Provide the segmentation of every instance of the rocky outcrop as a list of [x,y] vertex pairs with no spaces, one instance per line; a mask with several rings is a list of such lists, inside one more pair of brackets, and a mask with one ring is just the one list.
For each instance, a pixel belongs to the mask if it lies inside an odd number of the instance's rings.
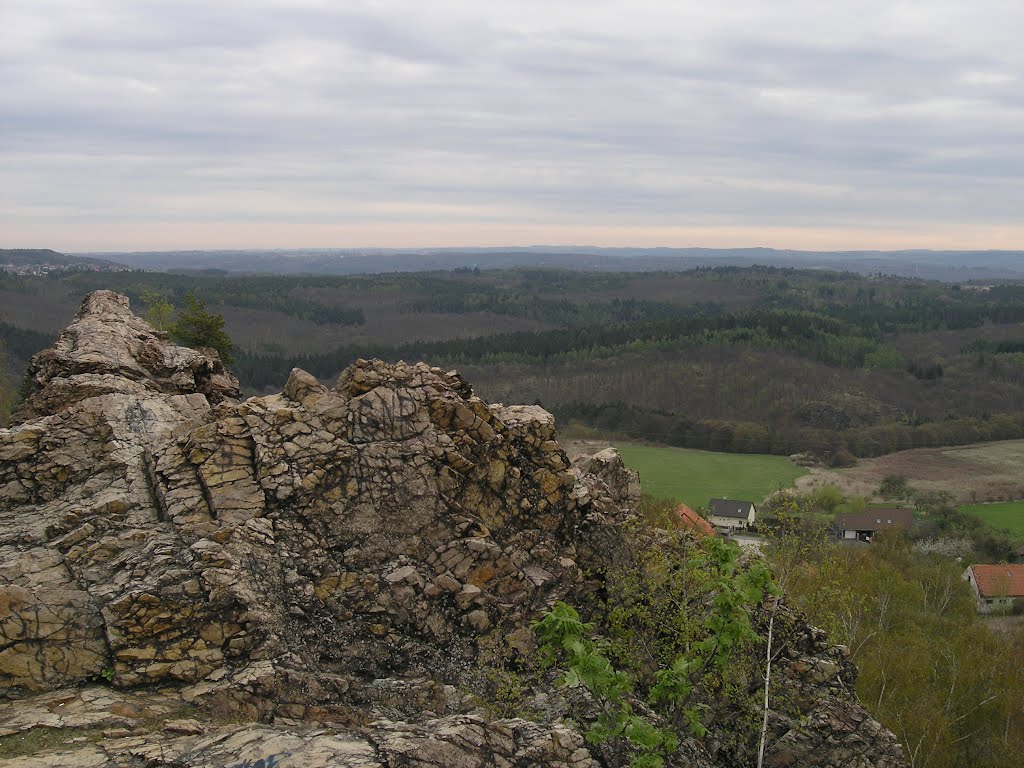
[[[239,401],[237,384],[213,352],[181,349],[130,313],[126,298],[102,290],[89,296],[54,348],[36,356],[29,371],[34,387],[13,428],[0,431],[0,696],[10,699],[8,719],[55,706],[150,708],[144,723],[110,720],[99,744],[80,745],[66,758],[51,750],[48,765],[244,765],[269,764],[406,766],[517,765],[583,766],[596,764],[578,732],[562,724],[556,700],[530,710],[536,722],[495,714],[488,701],[498,675],[536,662],[529,622],[554,601],[592,585],[639,490],[613,451],[571,465],[555,439],[553,417],[540,407],[485,404],[458,374],[420,364],[357,360],[332,388],[295,369],[281,394]],[[859,751],[863,765],[897,765],[895,741],[883,732],[883,747]],[[172,726],[183,708],[232,725]],[[826,694],[842,711],[859,712],[846,682]],[[692,765],[712,765],[711,753],[694,742]],[[157,688],[172,704],[145,703]],[[105,679],[114,687],[104,695],[89,686]],[[778,722],[779,740],[792,730]],[[8,765],[35,765],[30,757]]]
[[573,465],[579,472],[595,477],[605,485],[611,497],[616,503],[629,509],[635,509],[641,499],[641,488],[639,474],[636,470],[628,469],[624,466],[618,452],[612,448],[606,448],[591,455],[581,455],[574,460]]
[[132,313],[127,298],[109,291],[97,291],[86,297],[72,324],[62,331],[53,347],[39,353],[33,358],[28,374],[30,393],[15,416],[15,422],[51,415],[85,399],[106,394],[143,396],[160,394],[171,395],[199,393],[212,405],[239,396],[238,380],[227,371],[213,349],[195,350],[170,344],[166,333],[160,332]]

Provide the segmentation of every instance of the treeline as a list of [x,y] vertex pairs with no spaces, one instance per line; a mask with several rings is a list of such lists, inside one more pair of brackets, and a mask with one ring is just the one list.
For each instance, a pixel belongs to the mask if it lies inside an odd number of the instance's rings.
[[[63,277],[83,295],[99,288],[111,289],[129,296],[134,306],[139,307],[142,293],[147,290],[159,292],[177,306],[182,304],[186,295],[192,294],[211,306],[227,306],[276,312],[310,321],[319,325],[363,325],[366,321],[363,309],[346,307],[337,303],[328,304],[305,297],[295,290],[306,284],[300,281],[268,276],[242,278],[197,276],[166,273],[134,272],[100,273],[87,272]],[[15,282],[4,286],[15,289]]]
[[48,334],[22,328],[0,321],[0,427],[7,427],[10,417],[20,401],[27,364],[31,357],[41,350],[52,345],[55,339],[55,334]]
[[405,314],[463,314],[483,312],[529,319],[547,323],[571,326],[589,326],[613,323],[632,323],[668,320],[697,313],[713,314],[721,311],[721,306],[713,302],[703,302],[685,308],[675,304],[633,299],[615,299],[605,302],[577,302],[566,298],[554,299],[533,295],[503,291],[496,288],[488,292],[474,292],[454,291],[403,302],[399,307],[399,312]]
[[820,456],[828,463],[841,465],[849,460],[846,456],[871,457],[916,448],[1024,438],[1024,413],[995,414],[987,418],[959,418],[920,424],[890,423],[836,430],[829,430],[800,425],[792,421],[781,424],[744,422],[731,420],[698,419],[675,413],[646,409],[622,402],[607,404],[573,402],[550,407],[560,424],[575,422],[604,431],[679,447],[738,453],[768,453],[782,455],[807,452]]
[[1024,339],[1018,340],[1011,340],[995,341],[984,339],[980,339],[964,346],[962,351],[966,354],[991,354],[995,355],[1024,353]]
[[897,300],[891,305],[839,305],[830,309],[830,314],[861,326],[876,326],[883,332],[949,330],[960,330],[979,327],[987,323],[1004,324],[1024,322],[1024,298],[1011,294],[1005,302],[973,298],[967,301],[949,302]]
[[[711,315],[695,310],[669,318],[577,326],[538,332],[513,332],[488,337],[412,343],[394,346],[364,345],[341,347],[325,353],[289,356],[241,352],[235,369],[245,385],[257,389],[281,385],[292,367],[301,367],[320,377],[334,375],[358,357],[380,357],[386,359],[424,359],[440,365],[547,362],[599,358],[669,346],[681,348],[718,345],[755,347],[783,350],[829,365],[857,368],[877,359],[886,365],[884,352],[890,348],[879,338],[867,338],[846,323],[816,313],[790,310],[755,310]],[[896,365],[902,365],[902,359],[896,354]]]
[[[771,306],[813,309],[866,329],[873,328],[882,333],[943,330],[958,330],[979,327],[987,323],[998,324],[1024,322],[1024,285],[1013,283],[995,285],[983,290],[962,289],[960,285],[896,279],[873,280],[852,274],[825,273],[817,277],[803,272],[792,271],[774,282],[764,279],[759,283],[768,293],[765,303]],[[757,274],[760,268],[754,268],[753,273]]]
[[[442,365],[549,362],[595,359],[670,346],[681,349],[712,345],[741,346],[790,352],[807,359],[837,367],[906,370],[919,379],[930,380],[944,375],[941,360],[905,361],[884,336],[892,325],[958,327],[1024,319],[1024,306],[977,306],[964,316],[933,310],[927,303],[909,302],[897,316],[884,316],[887,307],[874,306],[871,313],[825,313],[803,309],[778,308],[725,312],[716,304],[683,307],[662,302],[627,300],[579,303],[495,292],[454,293],[406,304],[408,312],[462,312],[485,311],[510,314],[569,326],[546,331],[504,333],[476,339],[410,343],[396,346],[366,345],[339,348],[318,354],[290,357],[268,354],[253,354],[241,361],[243,382],[256,389],[279,385],[293,365],[303,367],[320,376],[332,376],[358,356],[375,356],[390,359],[427,359]],[[1001,351],[1010,349],[1009,343],[1002,342]]]

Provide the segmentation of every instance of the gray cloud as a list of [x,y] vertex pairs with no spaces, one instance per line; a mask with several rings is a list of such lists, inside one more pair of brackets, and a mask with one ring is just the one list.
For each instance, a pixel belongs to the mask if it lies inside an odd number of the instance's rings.
[[[640,2],[167,2],[7,0],[0,13],[0,225],[14,236],[52,226],[65,250],[97,248],[95,225],[117,230],[122,223],[295,223],[379,225],[383,245],[394,222],[447,224],[454,240],[473,241],[480,223],[521,224],[526,240],[534,226],[657,228],[887,228],[894,232],[999,226],[1017,236],[1024,167],[1024,58],[1013,38],[1024,25],[1024,7],[1015,2],[930,2],[878,3],[742,2],[725,4]],[[77,221],[94,225],[76,242]],[[131,247],[162,247],[156,240]]]

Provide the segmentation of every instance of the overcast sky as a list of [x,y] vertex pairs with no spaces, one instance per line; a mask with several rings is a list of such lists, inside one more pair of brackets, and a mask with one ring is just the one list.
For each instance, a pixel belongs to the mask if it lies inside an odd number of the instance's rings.
[[817,248],[1024,248],[1024,1],[741,0],[333,1],[214,0],[0,0],[0,247],[51,247],[65,251],[240,247],[329,247],[564,244]]

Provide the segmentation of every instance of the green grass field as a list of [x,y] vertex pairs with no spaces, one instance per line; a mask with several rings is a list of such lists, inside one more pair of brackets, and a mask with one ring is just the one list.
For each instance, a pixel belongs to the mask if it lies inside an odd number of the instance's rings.
[[795,465],[784,456],[722,453],[667,447],[662,448],[622,443],[616,445],[626,466],[639,471],[643,490],[655,496],[674,497],[693,507],[706,504],[711,497],[722,497],[759,502],[778,485],[789,487],[797,477],[808,473],[805,469]]
[[1024,501],[1015,501],[1011,502],[962,505],[958,508],[976,516],[993,528],[1010,530],[1018,539],[1024,540]]

